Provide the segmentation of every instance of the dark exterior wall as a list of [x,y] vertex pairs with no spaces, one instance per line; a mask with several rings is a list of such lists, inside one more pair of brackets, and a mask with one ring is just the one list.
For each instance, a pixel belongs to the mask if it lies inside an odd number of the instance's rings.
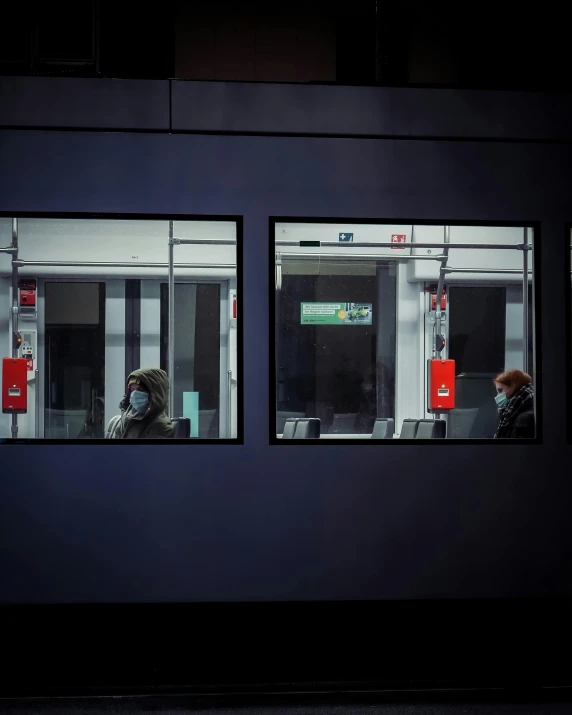
[[296,82],[336,81],[336,21],[325,12],[291,12],[286,16],[246,12],[242,4],[229,13],[221,14],[218,5],[214,12],[209,13],[185,2],[178,7],[175,29],[175,59],[174,76],[181,79],[206,80],[226,80]]
[[[503,105],[503,121],[486,120],[478,96],[470,102],[454,94],[455,122],[445,113],[409,116],[401,105],[378,103],[378,120],[391,123],[393,137],[376,139],[10,129],[0,130],[0,211],[239,214],[244,216],[244,445],[61,445],[0,445],[1,565],[0,601],[141,601],[375,598],[536,595],[572,592],[569,559],[572,546],[568,505],[572,491],[566,468],[570,449],[566,443],[566,302],[569,298],[564,223],[571,218],[572,148],[566,144],[400,138],[396,116],[406,117],[400,129],[414,133],[415,124],[486,134],[523,132],[522,95],[501,95],[483,98]],[[408,219],[541,221],[542,444],[327,446],[268,446],[270,338],[268,332],[269,290],[269,215]],[[248,92],[238,97],[238,85],[219,85],[219,100],[193,113],[193,121],[203,126],[207,117],[219,117],[219,130],[236,121],[247,132]],[[528,133],[570,132],[559,113],[539,119],[543,99],[531,94]],[[287,121],[313,132],[319,119],[311,108],[301,116],[294,105]],[[279,113],[262,116],[250,108],[252,131],[286,122]],[[339,122],[358,135],[368,116],[345,114]],[[0,120],[6,125],[25,124],[25,117],[4,110]],[[331,102],[351,104],[352,91],[338,88]],[[258,87],[259,100],[276,95],[276,86]],[[419,111],[434,101],[410,94]],[[306,100],[318,107],[322,87]],[[88,120],[79,107],[77,125]],[[180,110],[173,124],[187,121]],[[34,107],[29,93],[24,106]]]

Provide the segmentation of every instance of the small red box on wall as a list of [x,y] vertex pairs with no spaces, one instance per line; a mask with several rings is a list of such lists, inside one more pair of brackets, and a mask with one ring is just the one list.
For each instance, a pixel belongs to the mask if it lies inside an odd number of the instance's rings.
[[36,290],[20,290],[20,305],[29,306],[36,306]]
[[19,282],[19,291],[20,295],[19,300],[19,305],[23,306],[36,307],[36,291],[37,285],[35,279],[21,279]]
[[433,359],[428,361],[428,412],[440,412],[453,409],[455,405],[455,361],[450,359]]
[[[447,308],[447,301],[445,293],[443,293],[441,299],[441,310],[446,310]],[[432,293],[431,296],[431,310],[436,310],[436,293]]]
[[27,360],[24,358],[3,358],[2,363],[2,412],[5,414],[23,414],[27,412]]

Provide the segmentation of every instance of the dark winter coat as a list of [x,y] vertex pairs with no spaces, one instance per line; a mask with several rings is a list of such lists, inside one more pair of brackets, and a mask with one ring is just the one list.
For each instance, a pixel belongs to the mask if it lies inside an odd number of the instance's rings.
[[534,398],[533,388],[529,385],[525,385],[518,390],[499,410],[499,424],[494,438],[535,438]]

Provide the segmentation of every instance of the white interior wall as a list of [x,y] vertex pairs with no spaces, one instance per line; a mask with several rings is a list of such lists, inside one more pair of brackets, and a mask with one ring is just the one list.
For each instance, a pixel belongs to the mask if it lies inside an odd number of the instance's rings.
[[[11,336],[10,314],[11,296],[11,289],[10,280],[0,276],[0,358],[11,356],[10,336]],[[0,412],[0,438],[7,438],[11,437],[11,415],[5,415]],[[3,245],[1,239],[0,245]]]
[[[302,223],[298,224],[278,223],[276,227],[275,240],[291,242],[291,246],[276,246],[276,251],[285,256],[292,253],[315,254],[338,257],[367,255],[402,260],[407,263],[407,279],[412,282],[437,281],[440,264],[438,260],[405,260],[408,255],[429,256],[441,255],[442,251],[438,248],[419,248],[416,244],[431,243],[444,244],[444,226],[384,224],[322,224]],[[500,269],[523,270],[523,252],[516,249],[451,249],[449,253],[448,266],[456,268]],[[483,244],[492,243],[516,245],[524,241],[524,229],[511,227],[467,226],[450,226],[450,243],[465,244]],[[523,282],[520,274],[492,273],[447,274],[447,282]],[[353,243],[391,242],[393,235],[405,235],[407,243],[405,248],[391,247],[384,248],[353,247],[351,243],[339,242],[339,233],[353,233]],[[302,247],[296,244],[303,240],[337,242],[338,246]],[[532,240],[532,229],[529,229],[529,240]],[[529,259],[529,270],[533,263]]]
[[[506,299],[506,329],[505,352],[505,369],[523,369],[523,302],[522,287],[515,285],[507,286]],[[529,366],[531,370],[533,366]]]
[[408,281],[405,266],[399,265],[397,273],[397,299],[396,303],[397,321],[396,339],[395,414],[395,433],[400,434],[403,419],[420,417],[423,413],[424,382],[423,377],[423,309],[422,296],[418,286]]
[[140,314],[140,367],[145,368],[156,367],[160,365],[160,285],[158,281],[144,281],[141,285]]
[[[18,223],[19,259],[30,261],[103,262],[133,263],[130,267],[96,266],[91,265],[70,268],[65,271],[77,276],[167,277],[168,249],[168,221],[95,219],[40,219],[20,218]],[[175,277],[229,278],[236,274],[236,245],[195,245],[176,245],[174,249]],[[229,221],[174,221],[174,237],[187,239],[236,240],[236,223]],[[31,266],[20,269],[21,276],[38,276],[61,275],[62,267]],[[8,246],[11,242],[12,218],[0,218],[0,246]],[[8,275],[11,270],[11,257],[7,254],[0,254],[0,274]],[[210,264],[213,268],[184,268],[177,264]],[[154,263],[163,264],[156,267],[141,267],[140,263]]]
[[230,394],[231,416],[230,425],[231,431],[230,438],[237,438],[238,422],[238,359],[237,336],[237,321],[230,317],[232,310],[232,301],[236,293],[236,277],[229,282],[229,320],[230,324],[228,341],[229,347],[229,370],[231,371]]
[[125,393],[125,280],[111,280],[106,282],[105,323],[105,359],[104,426],[108,427],[109,419],[120,412],[119,404]]
[[[449,251],[447,267],[454,268],[476,268],[480,271],[488,269],[496,270],[503,269],[523,271],[523,251],[516,249],[453,249]],[[524,229],[520,227],[451,226],[449,231],[450,243],[457,244],[482,244],[516,245],[524,243]],[[522,282],[522,273],[456,273],[452,272],[446,276],[447,283],[460,282]],[[408,278],[413,281],[438,281],[440,261],[414,260],[408,263]],[[444,244],[444,228],[439,226],[415,226],[414,244],[433,243],[440,243]],[[426,256],[434,255],[441,249],[414,248],[411,255]],[[532,230],[529,229],[529,240],[532,240]],[[529,259],[529,270],[533,262]]]

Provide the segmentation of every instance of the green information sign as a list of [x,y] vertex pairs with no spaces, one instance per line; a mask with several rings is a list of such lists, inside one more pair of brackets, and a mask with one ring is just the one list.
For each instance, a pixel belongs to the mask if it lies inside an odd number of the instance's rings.
[[312,325],[372,325],[372,304],[368,303],[359,303],[331,302],[326,303],[301,303],[301,324]]

